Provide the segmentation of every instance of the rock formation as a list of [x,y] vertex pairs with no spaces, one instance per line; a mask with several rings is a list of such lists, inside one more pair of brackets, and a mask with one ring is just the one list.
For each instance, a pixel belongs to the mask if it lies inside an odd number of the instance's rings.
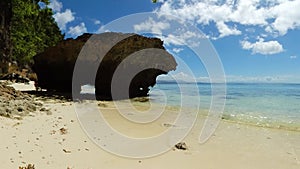
[[44,105],[40,102],[35,100],[35,97],[26,93],[21,92],[16,90],[12,87],[7,86],[7,84],[0,82],[0,116],[2,116],[15,119],[22,119],[23,116],[25,116],[29,115],[34,116],[34,113],[40,111],[46,111],[45,108],[41,107]]
[[37,75],[38,81],[38,85],[42,88],[49,90],[53,90],[66,92],[70,92],[72,88],[72,76],[75,63],[79,53],[86,41],[90,38],[91,34],[85,34],[75,39],[67,39],[61,42],[57,45],[53,47],[47,48],[44,52],[39,54],[34,57],[34,64],[32,68]]
[[[134,34],[110,33],[104,33],[97,35],[85,34],[75,39],[68,39],[53,47],[49,48],[44,52],[35,56],[34,61],[33,70],[37,73],[39,86],[45,89],[68,92],[72,91],[72,79],[75,63],[84,63],[84,67],[79,69],[86,74],[78,81],[79,86],[73,86],[79,93],[80,87],[80,85],[90,84],[95,85],[97,99],[112,100],[112,95],[111,91],[116,91],[113,95],[113,99],[123,99],[143,96],[147,96],[150,86],[155,86],[157,75],[165,74],[172,70],[176,69],[177,64],[173,56],[166,52],[162,41],[157,38],[150,38]],[[116,77],[113,82],[113,77],[117,75],[116,71],[123,73],[120,77]],[[130,71],[138,71],[130,78]],[[91,72],[95,72],[94,79],[90,77]],[[113,89],[112,84],[117,84]],[[130,80],[129,85],[127,80]]]
[[0,3],[0,74],[3,73],[7,73],[8,67],[8,62],[11,55],[11,48],[10,31],[11,25],[12,9],[11,0],[1,0]]

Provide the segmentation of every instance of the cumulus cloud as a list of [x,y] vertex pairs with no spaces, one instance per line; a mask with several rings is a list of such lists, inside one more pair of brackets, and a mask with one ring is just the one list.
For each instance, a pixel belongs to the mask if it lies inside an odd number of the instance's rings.
[[184,45],[195,46],[199,45],[199,38],[205,38],[202,34],[198,32],[187,31],[181,30],[183,31],[175,32],[173,33],[175,34],[169,34],[166,36],[164,36],[158,37],[163,40],[166,45],[175,45],[180,46]]
[[227,25],[223,22],[220,22],[216,23],[216,25],[220,33],[219,37],[221,38],[224,37],[232,35],[239,35],[243,33],[235,28],[237,27],[231,28],[227,26],[229,25]]
[[100,25],[101,23],[101,21],[99,20],[94,20],[94,24],[96,25]]
[[60,12],[63,7],[62,3],[57,0],[50,0],[50,4],[47,6],[50,8],[55,12]]
[[287,30],[298,28],[300,27],[300,11],[299,13],[300,6],[300,2],[299,0],[296,0],[292,1],[285,1],[279,5],[276,6],[272,8],[271,12],[274,17],[275,21],[271,24],[272,29],[279,32],[280,35],[284,35],[289,31]]
[[71,9],[65,9],[67,10],[63,11],[62,12],[63,6],[62,2],[61,2],[57,0],[50,0],[50,4],[47,6],[52,9],[54,13],[53,17],[57,23],[60,29],[61,30],[63,31],[67,30],[67,24],[75,20],[75,13],[70,10]]
[[[135,32],[139,33],[144,32],[150,32],[156,34],[157,34],[158,38],[162,39],[166,45],[189,45],[194,46],[198,45],[199,41],[200,40],[196,38],[207,38],[200,32],[195,32],[188,30],[184,28],[174,30],[171,28],[171,24],[166,20],[154,20],[154,19],[150,17],[149,19],[139,24],[133,25]],[[171,31],[173,32],[166,35],[163,34],[163,31],[169,32]]]
[[226,78],[227,82],[230,83],[299,83],[300,81],[300,76],[288,75],[269,76],[250,76],[232,75],[227,75]]
[[87,32],[87,29],[84,23],[80,23],[80,24],[74,27],[70,27],[68,33],[69,34],[73,36],[77,36],[76,37],[80,35],[82,35],[82,34]]
[[260,53],[258,54],[269,55],[276,54],[284,51],[283,46],[277,41],[264,41],[264,39],[260,38],[257,42],[253,43],[250,42],[245,40],[243,41],[241,41],[242,48],[247,50],[251,50],[253,54]]
[[185,82],[191,83],[189,82],[197,82],[197,78],[192,76],[192,75],[182,72],[177,72],[179,73],[171,73],[167,75],[161,75],[157,77],[157,81],[163,81],[176,82],[180,83]]
[[264,1],[260,0],[221,0],[223,1],[215,0],[183,0],[179,1],[169,0],[165,0],[161,6],[155,11],[160,15],[166,14],[172,16],[176,16],[188,22],[191,21],[194,23],[202,25],[206,25],[214,23],[219,32],[219,37],[223,37],[231,35],[240,35],[241,32],[237,26],[231,26],[236,24],[242,28],[250,26],[258,26],[264,28],[267,33],[273,34],[277,32],[281,35],[285,35],[290,30],[295,29],[300,27],[300,15],[299,11],[300,7],[300,0],[268,0]]
[[185,49],[181,48],[173,48],[172,51],[176,53],[179,53]]
[[166,22],[157,22],[152,19],[154,18],[149,18],[148,20],[139,24],[135,25],[134,24],[134,29],[136,32],[147,31],[151,31],[152,33],[161,34],[162,34],[162,31],[166,29],[170,28],[170,24]]
[[70,9],[66,9],[65,11],[61,13],[59,12],[54,14],[53,16],[58,25],[61,30],[66,30],[66,25],[71,22],[75,20],[74,13]]
[[164,82],[169,82],[186,83],[219,83],[223,83],[225,79],[225,77],[221,77],[213,79],[209,78],[211,77],[204,76],[196,77],[190,73],[184,72],[172,72],[167,75],[162,75],[158,76],[157,81]]

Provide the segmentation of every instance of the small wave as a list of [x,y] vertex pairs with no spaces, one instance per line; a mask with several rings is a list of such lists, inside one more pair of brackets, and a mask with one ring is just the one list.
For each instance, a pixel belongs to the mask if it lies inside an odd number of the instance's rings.
[[255,126],[260,127],[278,129],[280,129],[292,131],[299,131],[300,133],[300,123],[298,122],[293,121],[289,120],[289,121],[280,120],[272,119],[268,117],[264,116],[256,116],[241,114],[235,115],[237,114],[227,114],[227,113],[222,115],[222,120],[229,122],[242,124]]

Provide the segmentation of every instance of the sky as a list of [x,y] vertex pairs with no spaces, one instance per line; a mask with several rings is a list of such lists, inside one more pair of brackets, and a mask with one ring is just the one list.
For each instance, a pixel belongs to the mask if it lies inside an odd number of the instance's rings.
[[[300,0],[157,0],[157,3],[152,3],[152,0],[56,0],[50,0],[51,4],[49,6],[54,12],[53,16],[58,24],[61,30],[66,36],[75,38],[80,35],[87,32],[92,33],[98,33],[102,31],[104,26],[115,20],[125,16],[143,12],[154,12],[159,15],[168,15],[180,18],[181,22],[192,25],[201,30],[211,43],[217,52],[223,66],[227,82],[257,82],[262,83],[266,82],[283,83],[300,83],[300,11]],[[209,80],[208,74],[205,68],[201,62],[195,60],[196,55],[189,49],[177,42],[189,43],[189,38],[196,38],[199,36],[192,32],[186,32],[179,35],[174,35],[177,41],[173,41],[168,37],[162,37],[168,51],[178,58],[182,59],[187,63],[188,67],[192,70],[197,81],[205,81]],[[159,34],[165,29],[170,29],[170,25],[168,20],[158,21],[149,19],[142,22],[138,25],[133,25],[135,31],[150,30]],[[189,81],[192,76],[179,66],[177,71],[171,73],[175,76],[185,81]]]

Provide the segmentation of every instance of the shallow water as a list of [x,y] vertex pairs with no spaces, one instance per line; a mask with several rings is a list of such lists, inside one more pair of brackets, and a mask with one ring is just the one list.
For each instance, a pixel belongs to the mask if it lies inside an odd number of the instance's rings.
[[[274,84],[232,83],[226,84],[227,93],[225,97],[226,101],[224,112],[222,118],[233,122],[246,123],[259,126],[300,131],[300,84]],[[150,90],[150,99],[155,103],[163,104],[164,103],[169,106],[182,107],[180,106],[196,109],[198,109],[196,105],[200,105],[199,109],[206,110],[210,108],[211,100],[212,97],[210,84],[187,84],[165,83],[158,83]]]

